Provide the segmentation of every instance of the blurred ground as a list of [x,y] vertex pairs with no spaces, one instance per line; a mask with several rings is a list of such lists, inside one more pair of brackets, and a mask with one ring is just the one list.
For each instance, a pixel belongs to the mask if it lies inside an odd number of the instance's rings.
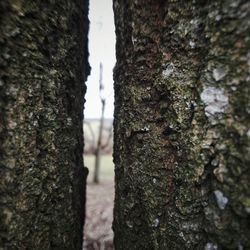
[[112,161],[112,156],[104,155],[101,160],[101,166],[100,185],[93,184],[92,179],[93,168],[94,158],[91,156],[85,156],[85,165],[89,168],[89,172],[87,188],[86,217],[85,221],[84,234],[84,250],[113,250],[113,233],[111,228],[113,219],[114,188],[114,169]]

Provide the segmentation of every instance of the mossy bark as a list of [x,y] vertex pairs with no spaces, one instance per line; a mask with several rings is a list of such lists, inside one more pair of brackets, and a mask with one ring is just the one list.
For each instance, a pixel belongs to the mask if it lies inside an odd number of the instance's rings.
[[48,249],[82,249],[82,232],[84,216],[84,198],[86,171],[83,166],[82,152],[83,144],[82,124],[83,116],[83,106],[85,89],[84,82],[89,72],[87,44],[88,22],[87,16],[88,8],[88,1],[75,0],[71,1],[62,0],[56,1],[6,0],[0,2],[0,141],[0,171],[1,175],[0,192],[0,250],[29,249],[39,250]]
[[203,1],[164,1],[156,0],[128,1],[113,0],[117,40],[117,63],[114,71],[115,87],[114,154],[116,187],[114,218],[115,245],[117,250],[132,249],[156,250],[197,249],[215,250],[224,249],[250,249],[250,230],[249,226],[250,208],[250,132],[249,128],[250,118],[250,51],[250,2],[245,0]]

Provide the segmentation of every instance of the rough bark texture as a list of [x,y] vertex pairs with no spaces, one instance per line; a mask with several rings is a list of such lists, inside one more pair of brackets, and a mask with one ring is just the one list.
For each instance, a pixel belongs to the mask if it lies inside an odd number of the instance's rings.
[[250,28],[250,2],[242,0],[193,1],[129,0],[113,0],[114,7],[117,41],[117,64],[114,72],[115,84],[115,113],[114,130],[115,136],[114,155],[116,178],[115,216],[114,221],[115,241],[116,249],[146,249],[150,250],[199,249],[211,250],[222,249],[250,249],[250,228],[249,224],[250,204],[250,175],[249,171],[250,161],[250,132],[249,128],[250,118],[250,69],[250,42],[249,38]]
[[89,71],[87,45],[88,21],[87,17],[88,7],[88,1],[75,0],[71,1],[61,0],[57,1],[49,0],[43,1],[21,0],[5,0],[0,2],[0,139],[0,171],[1,175],[0,192],[0,249],[6,250],[23,249],[71,249],[81,249],[84,205],[84,195],[86,172],[83,166],[82,152],[83,146],[82,124],[83,116],[83,105],[85,88],[84,82]]

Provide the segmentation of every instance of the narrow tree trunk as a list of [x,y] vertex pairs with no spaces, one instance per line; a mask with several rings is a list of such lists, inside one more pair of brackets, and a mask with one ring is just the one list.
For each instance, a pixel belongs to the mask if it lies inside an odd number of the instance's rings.
[[88,22],[87,18],[88,6],[87,1],[74,0],[70,1],[61,0],[57,1],[14,1],[6,0],[0,2],[0,122],[0,165],[1,169],[0,196],[0,248],[5,250],[14,249],[32,249],[36,250],[49,249],[82,249],[82,233],[84,214],[84,195],[86,172],[83,167],[82,151],[83,145],[82,123],[83,117],[83,95],[85,91],[84,82],[89,71],[87,45]]
[[249,227],[250,199],[250,152],[249,107],[250,92],[249,62],[250,6],[249,1],[165,1],[155,0],[129,1],[113,0],[114,7],[117,41],[117,64],[114,72],[115,88],[114,152],[116,188],[114,218],[115,243],[116,249],[172,250],[179,249],[203,249],[207,250],[226,249],[250,249]]
[[93,182],[95,183],[99,183],[100,172],[101,156],[102,144],[102,140],[104,125],[104,118],[105,104],[105,100],[102,100],[102,109],[100,121],[100,125],[99,129],[98,138],[97,146],[95,154],[95,162],[94,177]]
[[104,95],[103,74],[103,66],[101,62],[100,64],[100,68],[99,87],[99,92],[101,103],[101,113],[99,129],[98,138],[95,154],[95,165],[93,182],[97,184],[98,182],[99,184],[100,168],[101,160],[102,142],[103,144],[102,140],[104,125],[104,114],[106,102]]

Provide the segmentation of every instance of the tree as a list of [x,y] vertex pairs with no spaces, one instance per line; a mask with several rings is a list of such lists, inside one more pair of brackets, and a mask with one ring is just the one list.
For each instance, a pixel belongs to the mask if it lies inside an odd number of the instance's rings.
[[0,198],[0,249],[82,249],[82,233],[84,214],[84,197],[85,181],[87,173],[83,166],[82,152],[83,144],[82,122],[83,118],[83,101],[85,90],[84,82],[89,72],[87,44],[88,22],[87,16],[88,8],[88,1],[31,1],[8,1],[0,1],[0,95],[0,163],[1,167]]
[[249,165],[250,167],[249,94],[249,61],[250,5],[249,1],[218,0],[214,1],[163,1],[159,0],[129,1],[113,0],[117,40],[117,63],[114,71],[115,87],[114,151],[116,189],[114,219],[115,245],[117,249],[161,249],[203,249],[207,250],[224,249],[250,249],[249,229],[250,198]]
[[99,85],[99,89],[101,104],[101,113],[99,129],[97,144],[95,152],[95,162],[94,175],[93,182],[95,183],[99,183],[100,168],[101,152],[102,142],[102,138],[104,126],[104,114],[106,103],[106,99],[103,93],[104,91],[104,87],[102,79],[103,70],[103,66],[101,62],[100,65],[100,74]]
[[105,124],[105,120],[104,113],[106,105],[106,101],[107,97],[106,97],[104,92],[103,75],[103,67],[102,63],[100,63],[100,67],[99,88],[99,93],[101,104],[101,116],[99,120],[99,126],[97,134],[97,140],[95,137],[95,132],[96,132],[93,128],[91,122],[85,120],[84,123],[85,127],[84,128],[86,133],[85,134],[85,146],[85,153],[88,154],[94,154],[95,158],[95,162],[93,178],[93,182],[97,184],[99,183],[100,179],[101,154],[106,153],[110,153],[112,150],[112,145],[111,141],[113,133],[113,128],[112,124],[108,124],[108,128]]

